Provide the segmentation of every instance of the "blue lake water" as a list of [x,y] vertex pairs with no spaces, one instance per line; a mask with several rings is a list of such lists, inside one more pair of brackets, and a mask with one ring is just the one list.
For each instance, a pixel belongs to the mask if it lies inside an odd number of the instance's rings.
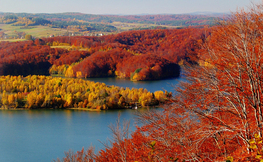
[[[119,113],[121,114],[121,122],[125,119],[131,121],[131,130],[135,129],[134,117],[137,111],[144,111],[145,109],[139,110],[114,110],[95,112],[72,110],[4,110],[0,111],[0,161],[13,162],[27,162],[32,161],[43,162],[55,160],[57,157],[62,158],[64,155],[64,151],[72,150],[77,151],[82,149],[82,147],[87,148],[92,145],[98,150],[104,148],[102,144],[98,141],[106,142],[106,138],[111,138],[111,133],[108,127],[110,123],[115,124]],[[88,79],[98,82],[103,82],[109,85],[115,85],[123,87],[145,88],[152,92],[158,90],[174,91],[170,84],[176,85],[181,79],[170,79],[157,81],[137,82],[133,82],[126,80],[111,78],[94,78],[92,79]]]
[[146,88],[147,90],[152,92],[160,90],[166,90],[170,92],[172,92],[174,91],[174,87],[173,86],[178,84],[180,81],[184,81],[186,79],[182,78],[172,78],[163,80],[149,81],[141,81],[133,82],[127,79],[111,78],[88,78],[87,80],[93,81],[96,82],[102,82],[106,84],[107,85],[115,85],[117,86],[127,88],[125,87],[134,88]]

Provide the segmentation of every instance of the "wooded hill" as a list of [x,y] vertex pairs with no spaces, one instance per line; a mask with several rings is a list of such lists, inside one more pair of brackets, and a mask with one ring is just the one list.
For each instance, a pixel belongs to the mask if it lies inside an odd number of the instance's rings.
[[73,27],[79,31],[90,31],[90,32],[94,31],[109,32],[113,32],[117,30],[117,28],[111,25],[104,24],[98,23],[100,24],[94,23],[92,23],[75,21],[75,19],[67,20],[59,19],[61,20],[48,20],[44,18],[40,17],[32,16],[25,17],[21,17],[19,13],[17,17],[17,14],[8,14],[1,17],[1,13],[0,16],[0,24],[11,24],[14,26],[20,26],[24,27],[42,25],[49,26],[53,28],[60,28],[69,29],[69,27],[73,28]]
[[196,28],[189,28],[185,29],[165,29],[151,30],[131,31],[118,34],[99,37],[80,36],[70,37],[58,37],[38,39],[33,41],[13,42],[0,42],[0,75],[25,75],[34,74],[41,75],[56,74],[63,75],[67,77],[77,77],[81,78],[92,77],[104,77],[115,76],[121,78],[129,78],[134,81],[143,80],[153,80],[179,76],[180,72],[180,67],[177,63],[189,63],[194,64],[198,62],[197,52],[198,48],[195,43],[203,41],[203,33],[204,29]]

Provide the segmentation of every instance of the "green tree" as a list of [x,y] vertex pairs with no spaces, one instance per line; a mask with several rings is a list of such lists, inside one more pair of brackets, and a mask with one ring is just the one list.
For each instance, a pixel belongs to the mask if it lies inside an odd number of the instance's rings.
[[32,40],[33,39],[32,35],[25,35],[25,39],[28,40]]

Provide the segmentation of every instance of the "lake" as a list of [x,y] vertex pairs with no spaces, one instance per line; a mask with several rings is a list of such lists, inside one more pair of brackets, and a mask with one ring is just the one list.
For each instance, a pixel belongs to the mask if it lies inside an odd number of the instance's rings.
[[107,85],[115,85],[117,86],[127,88],[125,87],[134,88],[145,88],[149,91],[152,92],[162,90],[166,90],[169,92],[173,92],[174,90],[174,89],[173,85],[177,85],[179,82],[180,81],[184,81],[186,80],[182,77],[180,78],[171,78],[162,80],[148,81],[141,81],[133,82],[128,79],[110,78],[89,78],[85,79],[88,80],[96,82],[102,82],[106,84]]
[[[134,117],[137,111],[144,111],[147,109],[133,110],[128,109],[126,110],[112,110],[96,112],[72,110],[4,110],[0,111],[0,127],[1,131],[0,136],[0,161],[17,162],[25,162],[32,161],[43,162],[55,160],[57,157],[62,158],[64,155],[64,151],[68,151],[70,149],[77,151],[82,149],[82,147],[87,148],[92,145],[98,150],[104,148],[102,144],[98,141],[106,142],[106,138],[111,138],[111,133],[108,127],[110,123],[115,124],[119,113],[121,114],[121,120],[130,120],[131,124],[131,130],[135,129]],[[174,91],[170,84],[176,85],[183,78],[154,81],[134,82],[127,80],[112,78],[92,78],[91,80],[98,82],[103,82],[108,85],[115,85],[123,87],[145,88],[152,92],[160,90]]]

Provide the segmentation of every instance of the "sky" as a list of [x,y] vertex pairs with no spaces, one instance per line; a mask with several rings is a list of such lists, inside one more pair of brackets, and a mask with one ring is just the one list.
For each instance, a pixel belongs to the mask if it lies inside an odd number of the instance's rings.
[[0,0],[0,12],[13,12],[18,13],[22,12],[31,13],[53,13],[74,12],[78,12],[90,14],[121,14],[125,15],[148,14],[178,14],[198,12],[212,12],[223,13],[236,11],[237,8],[245,8],[250,6],[251,2],[258,3],[262,0]]

